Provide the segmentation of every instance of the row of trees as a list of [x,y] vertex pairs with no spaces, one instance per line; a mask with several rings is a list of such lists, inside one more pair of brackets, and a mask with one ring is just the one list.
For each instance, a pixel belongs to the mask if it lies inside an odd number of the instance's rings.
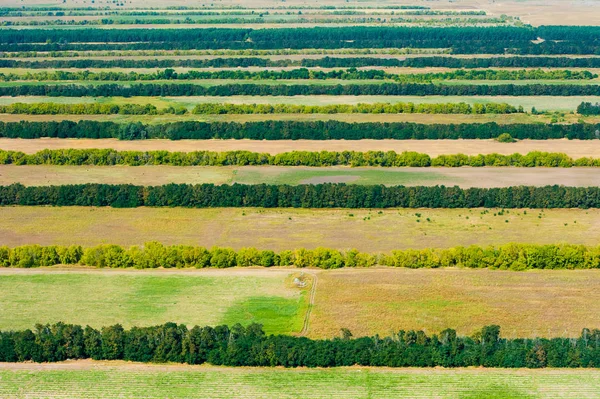
[[198,208],[221,207],[306,208],[476,208],[480,207],[519,208],[600,208],[600,187],[572,187],[556,186],[534,187],[526,186],[495,188],[467,188],[436,186],[424,186],[406,187],[402,186],[326,184],[310,185],[243,185],[239,184],[225,185],[201,184],[197,185],[175,184],[148,187],[129,185],[90,184],[50,186],[24,186],[19,183],[0,187],[0,206],[22,205],[33,206],[43,205],[56,206],[108,206],[118,208],[128,208],[144,206],[161,207],[183,207]]
[[9,81],[132,81],[228,79],[237,80],[324,80],[329,79],[352,80],[362,80],[385,79],[406,82],[430,82],[436,80],[585,80],[597,78],[597,74],[586,71],[556,70],[546,71],[540,69],[534,70],[459,70],[450,72],[432,73],[400,74],[389,73],[383,70],[368,69],[364,70],[351,69],[326,71],[302,68],[290,70],[265,70],[261,71],[235,70],[202,71],[194,70],[183,72],[177,72],[173,69],[167,69],[149,73],[110,71],[91,72],[87,70],[73,72],[60,70],[56,71],[30,72],[23,74],[7,73],[0,73],[0,80]]
[[65,50],[98,49],[205,49],[227,48],[234,49],[254,48],[261,49],[284,48],[429,48],[455,48],[462,49],[470,45],[470,53],[498,53],[500,48],[517,48],[528,47],[529,42],[536,39],[539,35],[535,29],[511,27],[490,27],[486,28],[472,27],[429,28],[393,27],[351,27],[286,28],[274,29],[199,29],[195,28],[173,29],[166,31],[151,29],[106,29],[90,28],[83,30],[43,29],[9,30],[0,33],[0,51],[39,51],[60,49]]
[[56,59],[40,60],[0,59],[0,67],[5,68],[47,69],[52,68],[166,68],[178,67],[199,68],[233,68],[254,66],[259,67],[276,67],[345,68],[374,66],[391,67],[411,67],[415,68],[432,67],[461,68],[499,68],[503,67],[522,68],[600,68],[600,58],[594,57],[569,58],[565,57],[511,57],[459,58],[446,56],[409,57],[404,59],[360,56],[354,57],[332,57],[297,59],[274,59],[254,57],[236,57],[201,59],[193,58],[163,59],[153,59],[149,58],[137,59],[118,58],[108,59]]
[[11,248],[0,246],[0,267],[32,268],[59,265],[83,265],[96,267],[149,269],[158,268],[209,268],[293,266],[299,268],[314,267],[324,269],[335,269],[345,267],[369,267],[377,265],[408,268],[433,268],[448,267],[485,268],[516,271],[535,269],[600,269],[600,246],[588,247],[581,245],[549,245],[509,244],[496,247],[469,246],[445,249],[397,250],[387,253],[376,254],[360,252],[355,249],[347,251],[326,248],[285,250],[278,252],[253,248],[242,248],[236,251],[230,248],[214,247],[210,249],[194,246],[165,246],[157,242],[147,242],[142,247],[136,246],[126,248],[116,245],[102,245],[85,248],[76,245],[68,246],[49,246],[29,245]]
[[355,105],[349,104],[314,105],[274,104],[240,104],[218,103],[204,103],[196,105],[192,110],[192,114],[278,114],[282,113],[301,114],[327,114],[350,113],[389,114],[412,113],[437,114],[501,114],[524,113],[523,107],[515,107],[506,103],[491,103],[481,104],[477,103],[472,105],[463,102],[457,103],[424,103],[418,104],[397,102],[399,103],[360,103]]
[[517,153],[511,155],[493,154],[468,155],[462,154],[431,156],[427,154],[414,152],[374,151],[361,152],[349,151],[335,152],[323,151],[319,152],[297,151],[281,153],[275,155],[245,151],[212,152],[208,151],[178,152],[160,151],[118,151],[110,149],[68,149],[50,150],[46,149],[33,154],[14,151],[0,150],[0,164],[29,165],[95,165],[99,166],[116,165],[138,166],[145,165],[194,166],[235,166],[258,165],[326,167],[339,165],[357,167],[369,166],[392,167],[459,167],[466,166],[477,167],[494,166],[531,167],[600,167],[600,158],[584,158],[574,159],[563,153],[531,152],[525,155]]
[[[455,53],[475,54],[479,53],[490,54],[597,54],[600,50],[597,38],[600,34],[598,27],[583,26],[563,27],[507,27],[501,26],[483,27],[370,27],[349,26],[343,27],[290,28],[270,29],[171,29],[167,31],[152,29],[104,29],[90,28],[73,30],[55,29],[39,29],[5,30],[0,33],[0,51],[108,50],[181,49],[269,49],[288,48],[292,49],[311,48],[449,48]],[[540,43],[533,43],[538,38],[545,39]]]
[[0,362],[52,362],[70,359],[121,360],[143,362],[164,362],[198,364],[209,363],[213,365],[267,367],[333,367],[358,365],[365,366],[409,367],[460,367],[477,366],[510,368],[577,367],[600,368],[600,330],[583,329],[579,338],[550,338],[514,339],[500,338],[500,326],[486,326],[471,337],[457,335],[451,328],[430,336],[422,331],[400,331],[384,338],[377,336],[352,339],[349,331],[341,338],[314,340],[302,337],[266,335],[260,324],[208,327],[189,327],[172,323],[149,327],[136,327],[126,330],[119,324],[99,329],[61,323],[50,325],[36,325],[34,330],[0,331]]
[[354,96],[363,95],[428,96],[434,95],[443,96],[593,96],[600,95],[600,85],[556,84],[500,84],[496,85],[480,84],[459,84],[455,85],[424,83],[383,83],[326,85],[308,84],[278,84],[238,83],[207,86],[188,83],[139,83],[127,84],[109,83],[94,85],[74,84],[63,84],[15,85],[0,87],[0,96],[24,96],[103,97],[120,96],[125,97],[142,96],[275,96],[350,95]]
[[165,139],[175,140],[184,139],[241,139],[264,140],[295,140],[299,139],[318,140],[344,139],[348,140],[371,139],[394,139],[398,140],[413,139],[492,139],[506,132],[516,139],[559,139],[563,138],[587,140],[600,138],[600,124],[577,123],[571,124],[499,124],[495,122],[483,123],[437,124],[423,124],[408,122],[370,122],[350,123],[336,120],[320,121],[309,121],[279,120],[244,122],[210,122],[190,121],[156,124],[103,122],[99,121],[39,121],[0,122],[0,137],[29,139],[45,137],[70,138],[117,138],[122,140]]
[[[192,114],[274,114],[285,113],[318,114],[359,113],[391,114],[406,113],[446,114],[508,114],[525,112],[522,107],[517,108],[505,103],[470,104],[462,103],[443,103],[425,104],[403,103],[376,103],[368,104],[360,103],[356,105],[340,104],[322,105],[264,104],[243,104],[209,103],[195,105]],[[47,115],[66,114],[85,115],[98,114],[102,115],[111,114],[144,115],[171,114],[182,115],[188,113],[188,108],[171,106],[160,109],[151,104],[140,105],[136,104],[86,103],[71,104],[65,103],[13,103],[8,105],[0,105],[0,113],[13,114]]]
[[181,115],[188,112],[186,108],[182,107],[175,107],[171,106],[160,110],[155,106],[151,104],[118,104],[96,103],[81,103],[77,104],[59,103],[13,103],[8,105],[0,105],[0,113],[11,114],[46,115],[68,114],[75,115],[106,115],[110,114],[139,115],[174,114]]

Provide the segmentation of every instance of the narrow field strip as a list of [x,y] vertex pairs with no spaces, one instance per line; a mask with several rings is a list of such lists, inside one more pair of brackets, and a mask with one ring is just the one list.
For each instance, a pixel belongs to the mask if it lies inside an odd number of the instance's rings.
[[82,184],[89,183],[114,184],[159,185],[172,183],[183,184],[200,184],[204,183],[221,184],[286,184],[290,185],[307,184],[340,183],[365,185],[380,184],[386,185],[425,186],[445,185],[465,188],[474,187],[546,186],[555,184],[569,186],[586,187],[600,185],[600,173],[593,167],[554,168],[482,167],[478,168],[466,167],[459,168],[437,167],[403,167],[399,168],[387,167],[295,167],[273,166],[245,166],[241,167],[223,166],[136,166],[4,165],[0,165],[0,185],[9,185],[15,183],[32,186]]
[[167,244],[182,244],[209,247],[214,246],[240,248],[251,247],[281,251],[293,248],[308,248],[325,247],[343,250],[353,248],[370,253],[400,249],[445,248],[457,246],[502,244],[513,242],[539,244],[551,244],[563,242],[574,244],[598,245],[597,237],[600,231],[600,209],[563,209],[535,210],[526,210],[474,209],[388,209],[382,211],[361,209],[294,209],[224,208],[212,209],[152,208],[34,207],[0,207],[0,245],[15,246],[27,244],[54,245],[72,245],[75,236],[79,245],[90,246],[101,244],[138,245],[155,240]]
[[233,368],[206,366],[164,366],[117,362],[94,362],[85,361],[43,365],[0,364],[0,396],[7,399],[28,398],[33,399],[60,398],[77,399],[111,399],[117,397],[157,399],[162,398],[245,398],[249,399],[336,398],[342,399],[397,398],[448,399],[452,398],[491,399],[507,398],[544,399],[558,398],[563,399],[599,398],[600,371],[592,370],[559,370],[553,369],[535,370],[469,369],[397,369],[356,367],[331,369],[297,369]]
[[211,103],[242,104],[269,104],[308,105],[327,105],[342,104],[351,105],[377,103],[411,103],[418,104],[463,103],[471,104],[505,103],[515,107],[521,106],[528,111],[533,107],[540,111],[544,110],[573,112],[581,102],[600,103],[600,96],[432,96],[340,95],[307,95],[285,96],[267,96],[233,95],[231,96],[147,97],[141,96],[127,97],[52,97],[36,96],[0,97],[0,105],[7,105],[15,103],[30,103],[91,104],[95,103],[106,104],[136,104],[140,105],[151,104],[161,108],[171,106],[192,109],[195,105]]
[[600,158],[600,140],[522,140],[515,143],[500,143],[494,140],[477,139],[473,140],[322,140],[166,140],[161,139],[128,141],[113,139],[58,139],[54,138],[32,139],[14,139],[0,138],[0,149],[23,152],[30,154],[46,149],[112,149],[120,151],[154,151],[158,150],[187,152],[204,150],[217,152],[242,150],[262,153],[277,154],[285,152],[299,151],[394,151],[398,153],[412,151],[433,156],[456,154],[474,155],[496,153],[506,155],[517,153],[526,154],[533,151],[552,152],[560,152],[574,158],[589,157]]

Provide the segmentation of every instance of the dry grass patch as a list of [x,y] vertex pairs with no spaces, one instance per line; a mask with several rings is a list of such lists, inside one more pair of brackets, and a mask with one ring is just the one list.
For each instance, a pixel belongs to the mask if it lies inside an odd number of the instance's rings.
[[600,210],[559,209],[553,210],[512,210],[502,212],[495,208],[485,213],[480,209],[386,209],[381,211],[361,209],[292,209],[226,208],[204,209],[166,208],[143,208],[124,209],[81,207],[2,207],[0,211],[0,245],[16,246],[25,244],[62,245],[78,244],[88,246],[106,243],[125,245],[138,245],[153,239],[168,244],[184,244],[205,246],[254,247],[265,249],[282,250],[305,247],[312,248],[321,246],[342,249],[356,248],[363,251],[374,252],[411,248],[448,247],[477,244],[484,245],[514,242],[543,244],[565,242],[574,244],[597,245],[600,231]]
[[472,334],[484,325],[497,324],[502,327],[502,335],[506,337],[567,336],[578,336],[584,327],[593,328],[600,325],[600,316],[594,307],[588,304],[600,300],[600,271],[537,271],[517,272],[484,270],[432,269],[378,269],[344,270],[320,272],[315,306],[312,313],[310,335],[314,337],[338,335],[340,328],[349,328],[355,336],[378,334],[385,336],[400,329],[422,329],[430,333],[437,333],[446,328],[454,328],[461,334]]

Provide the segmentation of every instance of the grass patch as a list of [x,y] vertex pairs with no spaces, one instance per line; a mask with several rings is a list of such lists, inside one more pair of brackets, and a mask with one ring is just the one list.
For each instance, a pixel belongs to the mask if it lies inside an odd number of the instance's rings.
[[244,398],[253,399],[287,398],[325,398],[356,399],[379,398],[414,398],[417,391],[419,398],[460,399],[545,399],[558,398],[563,399],[596,398],[600,375],[597,370],[544,370],[444,369],[381,369],[360,367],[328,369],[225,368],[206,366],[159,366],[132,364],[117,362],[78,362],[43,369],[35,364],[13,369],[8,366],[0,371],[0,396],[7,398],[16,398],[24,394],[30,399],[55,398],[70,398],[105,399],[117,397],[140,398],[224,398],[239,397],[242,392]]
[[520,272],[462,269],[387,269],[358,270],[347,269],[320,273],[315,304],[311,317],[311,328],[308,334],[313,337],[326,337],[338,334],[341,328],[348,328],[357,336],[378,334],[385,336],[397,330],[422,329],[429,333],[438,333],[447,328],[455,328],[460,335],[470,335],[483,325],[501,325],[503,337],[530,337],[579,336],[583,327],[600,325],[600,316],[585,303],[592,298],[600,299],[600,273],[596,271],[536,271]]
[[201,245],[206,247],[223,246],[236,248],[249,247],[277,250],[323,247],[346,249],[356,248],[362,251],[374,252],[398,249],[500,244],[514,242],[539,244],[567,242],[574,244],[597,245],[597,228],[600,224],[600,209],[583,209],[528,210],[514,209],[503,212],[499,209],[406,209],[386,209],[382,211],[362,209],[351,210],[354,217],[348,217],[349,210],[340,209],[288,209],[232,208],[198,209],[174,208],[142,208],[122,209],[82,207],[4,207],[0,209],[0,245],[16,246],[25,244],[60,245],[78,244],[88,246],[106,243],[125,245],[138,245],[154,240],[169,244]]
[[[126,327],[142,325],[152,325],[171,321],[188,325],[247,324],[253,321],[263,323],[268,333],[290,334],[301,330],[306,302],[303,291],[287,283],[288,272],[249,275],[242,273],[187,273],[179,274],[135,272],[94,272],[75,271],[17,274],[0,274],[0,306],[3,316],[0,321],[0,329],[14,329],[31,328],[37,323],[52,323],[60,321],[98,327],[120,323]],[[256,298],[258,292],[263,296]]]

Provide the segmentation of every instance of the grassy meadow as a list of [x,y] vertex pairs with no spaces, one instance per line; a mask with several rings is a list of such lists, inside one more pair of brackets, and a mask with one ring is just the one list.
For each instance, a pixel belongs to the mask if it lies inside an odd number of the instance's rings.
[[[318,281],[307,334],[311,338],[330,338],[338,336],[341,328],[348,328],[356,337],[376,334],[387,336],[400,330],[419,329],[431,334],[453,327],[462,335],[471,335],[485,325],[499,324],[504,337],[578,337],[583,328],[600,325],[600,318],[595,308],[586,304],[600,300],[600,272],[593,270],[530,271],[524,272],[460,269],[399,269],[381,267],[372,269],[304,270],[305,278]],[[189,325],[213,325],[257,322],[263,324],[268,334],[298,334],[301,330],[308,306],[310,285],[300,289],[292,281],[303,272],[292,268],[249,268],[189,270],[143,270],[68,268],[53,267],[28,270],[18,269],[0,269],[0,301],[4,316],[0,322],[0,330],[33,328],[36,323],[65,322],[99,327],[120,323],[125,327],[153,325],[168,322]]]
[[191,270],[173,273],[165,271],[89,271],[82,270],[45,272],[41,269],[31,273],[7,270],[0,272],[0,310],[3,316],[0,320],[0,330],[33,328],[36,323],[54,323],[59,321],[90,326],[98,328],[119,323],[125,327],[154,325],[171,321],[188,325],[213,325],[257,322],[263,324],[267,333],[291,334],[300,332],[308,303],[306,288],[298,288],[293,283],[294,276],[300,274],[293,271],[276,271],[267,273],[262,270],[210,271],[201,273]]
[[396,399],[404,398],[469,399],[563,399],[600,398],[597,388],[600,383],[600,373],[595,370],[546,369],[542,370],[462,369],[396,369],[353,367],[349,368],[323,369],[235,368],[204,366],[164,366],[117,362],[76,362],[49,366],[27,365],[0,365],[0,396],[7,399],[22,398],[24,392],[29,399],[106,399],[118,397],[156,399],[160,398],[213,399],[227,398],[262,399],[328,398],[351,399],[383,398]]
[[506,271],[460,269],[405,269],[380,268],[376,269],[344,269],[319,273],[315,304],[311,317],[309,337],[325,337],[336,335],[341,327],[350,329],[355,336],[379,334],[385,337],[398,330],[422,329],[431,335],[452,327],[461,335],[471,335],[485,325],[498,324],[501,328],[501,335],[508,338],[525,337],[578,337],[583,328],[600,325],[600,317],[593,307],[588,306],[589,301],[600,300],[600,272],[595,270],[575,271],[571,270],[514,272]]
[[198,245],[207,247],[220,246],[236,248],[255,247],[261,249],[284,250],[296,248],[330,247],[343,250],[355,248],[362,251],[375,252],[414,248],[441,248],[474,245],[495,245],[513,242],[543,244],[567,242],[573,244],[598,245],[598,227],[600,223],[600,209],[501,210],[497,209],[390,209],[381,210],[357,209],[288,209],[230,208],[197,209],[177,208],[137,208],[125,209],[82,207],[23,207],[0,207],[0,245],[16,246],[25,244],[62,245],[77,244],[87,246],[102,244],[137,245],[153,240],[168,244]]

